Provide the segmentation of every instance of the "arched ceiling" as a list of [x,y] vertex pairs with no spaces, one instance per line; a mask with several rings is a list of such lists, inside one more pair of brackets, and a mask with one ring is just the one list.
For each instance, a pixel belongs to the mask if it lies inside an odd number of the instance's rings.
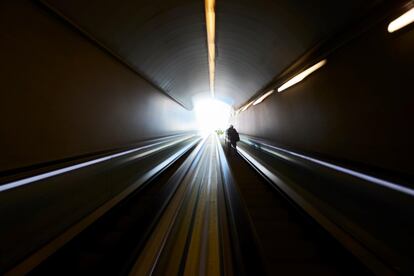
[[[192,108],[192,98],[196,95],[209,93],[209,80],[204,5],[204,0],[91,0],[87,1],[75,0],[43,0],[44,3],[68,19],[150,81],[188,108]],[[238,107],[264,87],[276,76],[313,46],[353,20],[360,17],[371,7],[382,0],[369,0],[365,1],[353,0],[344,1],[320,0],[216,0],[216,97]]]

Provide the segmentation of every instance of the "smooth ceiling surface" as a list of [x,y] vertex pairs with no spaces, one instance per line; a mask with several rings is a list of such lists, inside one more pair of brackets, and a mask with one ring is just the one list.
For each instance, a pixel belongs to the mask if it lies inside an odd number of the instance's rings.
[[[216,74],[216,94],[218,98],[238,107],[266,85],[307,50],[348,23],[364,14],[369,8],[380,1],[376,0],[361,1],[357,0],[342,1],[320,0],[309,1],[305,0],[216,0],[216,45],[217,51]],[[192,107],[192,97],[201,93],[209,93],[207,48],[203,0],[164,0],[138,1],[92,0],[88,1],[72,0],[44,0],[107,47],[126,61],[155,84],[187,107]]]

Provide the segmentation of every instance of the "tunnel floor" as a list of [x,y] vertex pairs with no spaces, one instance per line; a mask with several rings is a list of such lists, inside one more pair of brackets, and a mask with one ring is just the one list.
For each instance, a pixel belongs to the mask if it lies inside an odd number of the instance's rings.
[[[49,275],[58,273],[62,275],[87,274],[136,275],[287,275],[370,275],[365,268],[324,231],[274,188],[238,154],[222,146],[216,135],[211,135],[203,141],[159,176],[151,181],[145,188],[137,192],[92,225],[33,271],[31,275]],[[229,196],[229,185],[234,185],[233,197]],[[241,201],[242,208],[237,209],[233,201]],[[230,179],[225,177],[226,173],[231,175]],[[250,265],[250,271],[245,270]]]

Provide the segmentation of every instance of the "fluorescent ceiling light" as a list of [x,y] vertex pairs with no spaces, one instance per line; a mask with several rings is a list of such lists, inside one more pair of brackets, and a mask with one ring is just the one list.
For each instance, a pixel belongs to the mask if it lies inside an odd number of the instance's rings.
[[281,92],[286,89],[294,85],[303,80],[312,73],[320,68],[325,65],[327,61],[325,60],[323,60],[321,61],[302,72],[297,75],[289,80],[277,89],[278,92]]
[[242,112],[249,108],[253,103],[253,101],[249,103],[242,108],[241,111]]
[[275,90],[270,90],[270,91],[266,93],[260,97],[255,101],[254,100],[253,105],[256,105],[260,103],[266,98],[271,95],[274,91]]
[[411,9],[396,19],[391,22],[388,26],[388,32],[391,33],[396,31],[408,25],[413,22],[414,22],[414,8]]
[[214,97],[215,93],[215,37],[215,0],[205,0],[205,13],[206,19],[207,37],[208,51],[209,73],[209,79],[211,96]]

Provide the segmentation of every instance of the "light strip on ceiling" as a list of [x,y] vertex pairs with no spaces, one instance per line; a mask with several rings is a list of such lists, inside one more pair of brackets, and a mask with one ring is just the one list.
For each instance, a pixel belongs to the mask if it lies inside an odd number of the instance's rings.
[[325,65],[327,61],[325,60],[323,60],[310,67],[304,71],[300,73],[286,82],[276,90],[279,92],[281,92],[290,87],[294,85],[303,80],[312,73],[320,68]]
[[268,91],[268,92],[264,94],[255,101],[254,100],[253,105],[256,105],[260,103],[266,98],[271,95],[274,91],[275,90],[272,90]]
[[388,26],[388,32],[391,33],[396,31],[414,22],[414,8],[411,9],[396,19],[391,22]]
[[211,96],[214,97],[215,93],[215,0],[205,0],[205,11],[206,21],[207,35],[208,51],[209,73],[209,79]]

